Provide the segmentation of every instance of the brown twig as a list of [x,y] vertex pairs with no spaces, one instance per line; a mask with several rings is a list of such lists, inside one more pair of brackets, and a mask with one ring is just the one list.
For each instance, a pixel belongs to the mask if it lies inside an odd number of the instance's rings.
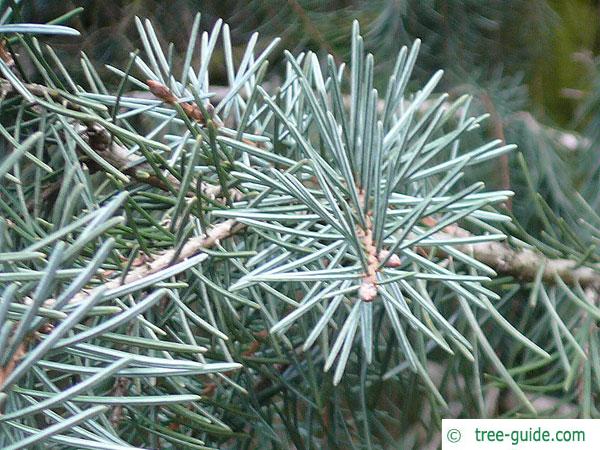
[[[577,267],[578,261],[566,259],[550,259],[536,251],[525,248],[515,249],[503,242],[492,241],[483,243],[458,245],[453,248],[471,255],[479,261],[487,265],[498,273],[510,275],[524,281],[533,281],[540,267],[544,267],[542,278],[545,282],[555,283],[555,276],[560,277],[566,284],[573,285],[578,284],[584,288],[591,288],[595,290],[600,290],[600,267]],[[103,288],[111,289],[137,281],[184,260],[200,253],[204,249],[212,247],[221,241],[230,237],[244,229],[245,225],[231,219],[217,225],[204,236],[200,236],[190,239],[175,258],[175,249],[170,249],[156,256],[150,264],[140,266],[133,270],[123,279],[115,278],[103,284]],[[431,238],[445,240],[455,237],[468,237],[473,236],[469,232],[456,226],[448,227],[442,232],[435,233]],[[94,289],[88,293],[79,293],[70,302],[77,302],[94,293]],[[375,296],[368,295],[367,288],[361,297],[364,301],[372,301],[377,293],[375,283]],[[377,259],[377,264],[388,255],[382,252]],[[395,265],[400,261],[390,257],[388,263]],[[366,273],[363,283],[372,281]]]
[[[584,288],[589,287],[596,290],[600,289],[600,266],[588,267],[578,267],[578,261],[567,259],[551,259],[536,251],[528,248],[514,249],[506,243],[494,241],[481,243],[453,246],[457,249],[471,255],[477,260],[487,265],[498,273],[509,275],[524,281],[533,281],[541,267],[545,267],[541,278],[548,283],[555,283],[555,276],[561,278],[566,284],[573,285],[577,283]],[[456,237],[471,237],[471,233],[459,227],[451,227],[440,233],[435,234],[433,238],[445,239]]]
[[[198,236],[190,239],[181,249],[177,254],[177,249],[170,249],[154,256],[152,262],[140,266],[130,271],[125,278],[117,277],[109,280],[98,287],[88,292],[83,291],[74,296],[69,303],[76,303],[85,299],[94,294],[100,289],[112,289],[135,282],[185,260],[200,253],[205,249],[213,247],[223,240],[232,236],[245,228],[245,225],[231,219],[214,226],[205,236]],[[54,300],[48,300],[45,305],[51,305]]]
[[[103,127],[97,124],[94,124],[86,126],[82,124],[76,128],[92,149],[113,166],[137,181],[143,183],[156,187],[166,191],[178,190],[180,186],[179,180],[169,173],[164,174],[164,179],[169,183],[170,187],[166,185],[162,178],[153,173],[153,170],[148,163],[143,163],[134,165],[136,160],[135,156],[129,154],[128,149],[111,140],[111,134]],[[204,182],[201,182],[201,192],[213,200],[215,198],[221,194],[221,188]]]
[[[78,121],[73,121],[74,127],[88,145],[112,166],[139,182],[151,185],[166,191],[177,190],[180,185],[179,180],[167,172],[164,177],[170,185],[170,189],[161,178],[154,174],[151,166],[147,163],[137,163],[137,159],[134,155],[130,155],[128,149],[111,138],[111,133],[98,123],[91,123],[85,124]],[[29,92],[36,96],[43,97],[49,97],[60,101],[67,107],[74,110],[80,110],[79,106],[69,101],[61,91],[37,84],[31,83],[23,83]],[[201,192],[212,200],[221,194],[221,187],[201,182]],[[10,94],[18,93],[10,81],[0,78],[0,99]],[[202,117],[197,105],[182,104],[185,112],[196,121]],[[60,188],[61,182],[51,184],[44,189],[42,195],[43,199],[51,199]],[[89,161],[90,165],[95,167],[93,161]]]
[[[385,267],[397,267],[401,265],[401,259],[396,255],[390,255],[388,250],[382,250],[377,255],[377,244],[373,239],[373,226],[371,218],[372,212],[366,213],[366,228],[364,229],[357,227],[356,232],[364,248],[367,260],[367,267],[360,286],[358,293],[360,299],[366,302],[370,302],[374,300],[378,294],[377,279],[377,273],[381,263],[385,262]],[[364,193],[360,191],[359,198],[364,199]]]

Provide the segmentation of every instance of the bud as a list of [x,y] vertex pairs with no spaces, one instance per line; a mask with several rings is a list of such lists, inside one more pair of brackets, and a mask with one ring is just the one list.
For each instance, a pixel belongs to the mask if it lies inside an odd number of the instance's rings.
[[168,103],[175,103],[176,99],[167,87],[159,82],[152,80],[147,80],[146,83],[151,93],[162,100]]
[[[400,267],[402,263],[400,257],[396,254],[392,254],[386,262],[384,267],[397,268],[395,267]],[[388,256],[390,252],[386,250],[382,250],[379,255],[379,260],[381,261],[385,260]]]
[[366,302],[372,302],[376,297],[378,293],[377,287],[373,283],[364,281],[361,285],[358,292],[361,299]]

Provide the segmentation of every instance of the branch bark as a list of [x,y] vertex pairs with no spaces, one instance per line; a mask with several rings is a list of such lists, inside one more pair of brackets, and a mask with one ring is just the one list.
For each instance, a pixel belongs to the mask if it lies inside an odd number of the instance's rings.
[[[178,253],[176,249],[170,249],[154,256],[153,260],[130,271],[123,280],[120,276],[109,280],[100,286],[89,291],[83,291],[74,296],[68,303],[76,303],[83,300],[96,293],[98,289],[108,290],[132,283],[154,274],[171,266],[203,252],[203,250],[212,248],[221,241],[230,237],[239,232],[247,226],[232,219],[220,223],[215,226],[204,236],[198,236],[190,239],[182,248]],[[47,301],[47,306],[52,305],[53,300]]]
[[[533,281],[541,267],[544,267],[542,278],[544,282],[553,284],[557,275],[567,284],[572,285],[578,283],[584,288],[591,288],[595,290],[600,290],[600,266],[586,266],[578,267],[578,262],[570,259],[551,259],[536,251],[525,248],[515,249],[505,242],[492,241],[483,243],[455,246],[456,249],[471,255],[479,261],[494,269],[497,273],[509,275],[524,281]],[[436,234],[440,239],[446,239],[454,237],[468,237],[472,235],[464,229],[456,227],[452,230]]]
[[[476,259],[494,269],[497,273],[509,275],[523,281],[533,281],[540,267],[544,266],[544,271],[542,277],[545,282],[553,284],[556,276],[560,277],[566,284],[573,285],[577,283],[583,288],[600,291],[600,267],[577,267],[577,261],[566,259],[550,259],[535,251],[528,249],[514,249],[507,243],[494,241],[483,243],[455,246],[456,249],[471,255]],[[151,263],[135,268],[123,280],[115,278],[103,284],[103,288],[111,289],[126,284],[132,283],[200,253],[205,249],[213,247],[219,242],[232,236],[244,230],[247,226],[231,219],[217,225],[205,236],[201,236],[190,239],[183,247],[178,255],[174,249],[168,250],[156,256]],[[458,226],[450,231],[437,233],[433,236],[444,240],[454,237],[468,237],[472,234]],[[73,298],[70,302],[77,302],[94,293],[93,291],[86,293],[82,292]]]
[[[179,180],[169,173],[165,173],[164,177],[171,186],[171,190],[162,179],[154,174],[151,165],[144,162],[138,163],[135,155],[130,155],[128,149],[114,140],[109,131],[97,123],[85,124],[74,120],[74,127],[90,147],[112,166],[139,182],[151,185],[170,192],[179,188],[180,184]],[[22,83],[32,95],[43,97],[49,97],[68,105],[70,109],[79,110],[79,106],[73,103],[59,90],[32,83]],[[201,182],[201,191],[209,198],[214,199],[220,195],[221,191],[220,187]],[[7,80],[0,77],[0,98],[5,98],[8,94],[18,93],[14,86]],[[60,187],[60,183],[53,183],[44,190],[43,195],[44,199],[50,198]]]

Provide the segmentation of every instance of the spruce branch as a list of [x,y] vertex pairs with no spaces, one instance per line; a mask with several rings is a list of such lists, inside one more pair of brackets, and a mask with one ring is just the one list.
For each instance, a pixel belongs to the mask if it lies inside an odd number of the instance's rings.
[[[597,335],[599,276],[596,251],[556,216],[543,216],[549,243],[517,240],[518,231],[494,205],[506,204],[513,192],[487,190],[473,167],[506,155],[514,149],[501,138],[488,143],[479,131],[487,115],[470,117],[470,98],[434,94],[443,74],[437,71],[414,92],[409,89],[421,41],[399,51],[387,86],[375,79],[377,64],[354,23],[348,69],[331,57],[320,61],[316,53],[285,54],[282,82],[266,81],[266,59],[275,43],[258,53],[255,35],[237,57],[228,26],[219,21],[203,34],[196,16],[180,71],[171,46],[164,48],[150,21],[135,19],[144,50],[132,54],[127,69],[108,68],[121,79],[116,94],[85,56],[81,60],[88,91],[48,49],[43,53],[36,41],[22,40],[44,84],[32,85],[3,73],[0,94],[9,107],[0,128],[10,157],[0,165],[0,283],[8,285],[0,294],[0,347],[8,347],[0,368],[0,445],[28,445],[38,439],[76,448],[234,447],[247,438],[250,446],[304,445],[299,426],[335,441],[346,432],[342,445],[376,446],[372,429],[385,430],[390,411],[400,398],[405,411],[418,411],[426,426],[412,428],[411,433],[430,427],[442,411],[471,415],[508,404],[518,415],[564,404],[588,417],[594,412],[590,392],[599,373]],[[224,67],[228,86],[216,98],[210,76],[216,60]],[[145,91],[142,96],[128,94],[130,84]],[[586,223],[593,238],[600,236],[593,221]],[[212,59],[222,44],[224,59]],[[55,197],[41,208],[43,197]]]
[[[577,260],[549,258],[541,253],[529,248],[515,248],[506,242],[485,242],[472,244],[455,245],[454,248],[471,256],[500,274],[510,275],[525,282],[533,282],[543,266],[542,279],[547,283],[554,284],[557,276],[571,286],[579,285],[584,288],[600,289],[600,268],[588,267],[581,267]],[[209,249],[228,238],[240,233],[246,228],[246,224],[230,219],[216,225],[203,236],[192,238],[179,250],[171,249],[159,254],[147,255],[148,262],[130,271],[125,278],[109,280],[103,284],[103,288],[112,289],[142,280],[146,277],[199,254],[205,249]],[[377,281],[372,281],[378,265],[390,254],[385,249],[374,259],[371,254],[375,249],[367,233],[362,238],[366,249],[372,248],[370,256],[370,264],[358,294],[366,301],[373,301],[375,296],[371,291],[376,290]],[[455,238],[474,238],[471,233],[459,226],[452,226],[432,235],[432,241],[447,242]],[[385,265],[392,268],[401,265],[400,257],[392,253]],[[76,303],[94,293],[93,289],[91,292],[82,292],[72,298],[71,303]],[[428,255],[428,248],[416,245],[415,251]],[[52,305],[52,300],[45,302],[48,306]],[[445,254],[442,249],[441,254]]]

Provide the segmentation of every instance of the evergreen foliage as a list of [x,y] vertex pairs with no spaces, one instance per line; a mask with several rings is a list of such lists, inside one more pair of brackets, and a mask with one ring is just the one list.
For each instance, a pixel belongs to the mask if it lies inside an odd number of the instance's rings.
[[[428,59],[443,43],[433,37],[396,49],[382,48],[374,55],[365,50],[391,31],[414,35],[404,18],[417,16],[416,28],[436,20],[426,2],[389,2],[362,38],[357,21],[344,30],[346,43],[321,36],[331,46],[314,52],[282,49],[281,41],[250,36],[240,51],[227,24],[218,20],[204,33],[200,14],[196,15],[184,48],[163,43],[150,20],[135,18],[141,49],[131,52],[125,64],[99,68],[83,53],[77,69],[64,62],[40,34],[55,34],[67,40],[78,32],[64,25],[78,10],[43,26],[22,22],[16,2],[4,2],[0,32],[7,36],[0,50],[0,448],[171,448],[420,448],[437,443],[441,417],[599,417],[600,351],[597,322],[600,318],[600,217],[597,211],[597,171],[571,169],[567,150],[573,138],[581,148],[584,138],[538,122],[522,109],[527,101],[517,73],[498,74],[484,91],[475,77],[459,85],[460,75],[495,44],[485,40],[471,57],[448,59],[449,85]],[[494,32],[492,18],[508,13],[499,1],[470,12],[483,19],[462,38]],[[490,166],[512,171],[509,185],[495,190],[486,186]],[[515,3],[541,11],[540,27],[558,19],[544,1]],[[590,97],[579,114],[582,129],[595,123],[595,99]],[[218,94],[211,79],[216,60],[222,63]],[[455,14],[467,20],[471,2],[457,3]],[[275,83],[268,61],[279,61],[280,80]],[[511,211],[512,188],[521,195]],[[515,153],[514,137],[525,153]],[[498,49],[512,56],[515,47]]]

